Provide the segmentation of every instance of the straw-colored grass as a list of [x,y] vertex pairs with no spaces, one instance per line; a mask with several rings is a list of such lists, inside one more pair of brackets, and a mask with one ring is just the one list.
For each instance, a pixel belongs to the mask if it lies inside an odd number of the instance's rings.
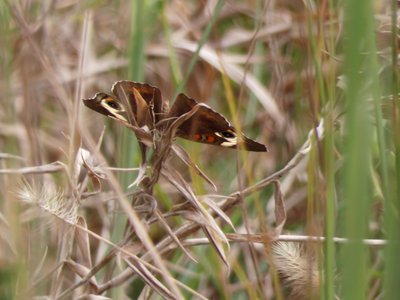
[[[400,292],[398,281],[400,242],[400,120],[398,102],[397,1],[300,1],[70,1],[6,1],[0,1],[0,190],[0,299],[250,299],[397,299]],[[175,137],[176,128],[197,111],[198,107],[165,126],[150,132],[133,124],[106,117],[84,107],[82,100],[100,91],[109,93],[113,83],[122,79],[148,83],[159,88],[170,107],[179,91],[205,103],[227,117],[238,130],[268,146],[270,152],[247,152],[191,142]]]

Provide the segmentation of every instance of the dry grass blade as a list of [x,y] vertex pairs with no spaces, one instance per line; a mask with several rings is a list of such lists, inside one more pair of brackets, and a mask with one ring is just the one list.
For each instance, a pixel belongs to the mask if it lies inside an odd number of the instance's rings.
[[[75,227],[80,230],[82,230],[98,240],[103,242],[113,247],[115,251],[122,253],[126,257],[140,264],[142,270],[146,269],[145,274],[150,273],[147,269],[150,268],[154,271],[163,275],[163,277],[170,276],[166,271],[161,272],[153,266],[147,263],[142,259],[132,253],[124,248],[118,246],[110,241],[83,227],[78,224],[75,224]],[[63,298],[80,286],[81,286],[90,280],[90,278],[102,268],[111,259],[115,256],[115,252],[106,257],[106,259],[92,268],[85,276],[82,281],[72,286],[68,289],[62,292],[57,298]],[[128,268],[128,273],[125,269],[125,273],[119,275],[119,279],[113,279],[108,282],[103,284],[98,287],[98,293],[102,293],[110,288],[115,287],[118,282],[123,282],[133,276]],[[175,294],[181,299],[179,291],[174,287]],[[169,283],[170,281],[175,286],[175,282],[170,278]],[[148,254],[149,253],[153,254],[149,250]]]
[[96,273],[110,262],[115,256],[116,249],[115,251],[113,248],[113,250],[110,254],[106,256],[99,262],[83,277],[81,281],[76,283],[65,290],[63,292],[60,296],[59,294],[59,299],[62,299],[68,295],[73,291],[78,288],[88,283],[91,279]]
[[140,276],[148,285],[152,287],[152,289],[158,293],[163,297],[166,299],[172,299],[170,300],[178,299],[182,299],[177,295],[175,295],[170,291],[146,268],[139,262],[132,262],[132,261],[128,259],[124,259],[124,260],[132,270]]
[[[78,275],[82,278],[84,278],[90,271],[90,269],[85,266],[81,264],[79,264],[70,259],[69,259],[65,261],[65,266],[66,266],[71,269],[74,273]],[[99,287],[95,278],[96,277],[91,277],[88,282],[90,284],[90,288],[93,290],[90,292],[97,292],[99,288]]]
[[223,246],[224,244],[229,246],[229,244],[224,234],[224,239],[221,239],[219,235],[216,235],[214,231],[210,228],[207,226],[202,226],[202,228],[208,239],[213,246],[215,250],[216,250],[218,255],[222,260],[228,269],[226,273],[227,277],[230,272],[230,265],[225,253],[225,250]]
[[[92,261],[90,249],[90,243],[89,236],[86,231],[78,230],[75,234],[75,239],[77,243],[79,249],[82,256],[81,260],[83,265],[88,268],[92,268]],[[85,228],[87,228],[86,220],[81,217],[79,217],[77,223],[81,226]]]
[[87,295],[82,295],[77,298],[77,300],[112,300],[111,298],[103,296],[91,294],[85,294]]
[[61,162],[53,162],[53,163],[37,166],[26,167],[17,169],[0,169],[0,174],[19,174],[23,175],[34,174],[43,174],[48,173],[65,172],[67,169],[65,165]]
[[[132,208],[130,204],[122,195],[121,191],[119,191],[118,186],[114,181],[116,179],[112,179],[114,184],[117,192],[118,190],[119,194],[118,200],[120,204],[127,216],[129,221],[133,228],[137,236],[145,247],[158,268],[162,271],[162,275],[164,279],[173,292],[176,297],[180,299],[183,298],[172,277],[168,271],[165,267],[162,259],[160,255],[157,251],[152,241],[149,236],[144,224],[142,222],[136,213]],[[137,257],[129,254],[127,255],[137,261],[141,260]],[[126,251],[121,251],[124,249],[118,249],[125,254],[127,254]]]
[[201,177],[208,183],[212,186],[215,191],[217,191],[217,187],[207,175],[192,161],[186,151],[180,146],[176,144],[174,144],[173,146],[172,144],[172,149],[177,156],[179,158],[188,166],[190,167]]
[[47,257],[48,253],[48,247],[46,247],[42,257],[39,263],[35,269],[35,271],[33,275],[33,279],[32,282],[34,282],[38,280],[42,275],[43,271],[43,267]]
[[0,152],[0,159],[15,159],[21,161],[25,161],[25,159],[23,157],[16,155],[8,153],[4,153]]
[[279,181],[274,181],[275,193],[275,214],[276,226],[274,230],[274,234],[277,238],[281,233],[282,231],[286,221],[286,211],[282,193],[280,188],[280,184]]
[[[303,151],[299,151],[283,168],[274,173],[257,183],[245,189],[241,192],[242,198],[262,189],[266,186],[272,183],[281,177],[288,172],[293,168],[302,160],[304,156]],[[187,223],[183,225],[175,231],[175,235],[182,239],[191,233],[197,231],[202,225],[202,220],[197,220],[195,224]],[[239,201],[238,192],[234,192],[228,196],[224,202],[220,206],[221,211],[227,211],[238,205]],[[157,245],[157,249],[165,249],[172,241],[170,237],[167,237]],[[269,236],[266,240],[266,236],[262,236],[260,240],[263,244],[267,239],[270,243],[271,240]],[[308,146],[307,142],[303,145],[302,149]],[[226,236],[232,236],[232,234],[226,234]],[[213,215],[217,216],[217,212]],[[188,219],[192,219],[193,216]],[[169,179],[168,175],[166,178]]]
[[227,243],[227,241],[224,233],[217,224],[214,219],[212,215],[204,208],[202,203],[200,203],[195,195],[192,190],[190,186],[175,169],[171,168],[168,166],[164,166],[162,173],[167,180],[178,189],[187,200],[193,205],[195,209],[199,214],[199,216],[203,216],[205,218],[200,222],[210,229],[219,236],[219,239]]
[[192,190],[190,186],[182,177],[179,172],[174,169],[170,166],[166,165],[165,164],[161,172],[161,173],[167,181],[168,181],[187,199],[193,206],[196,210],[200,212],[205,209],[201,205]]
[[199,214],[198,217],[202,219],[200,221],[197,217],[198,222],[206,227],[208,227],[214,231],[218,235],[220,239],[226,242],[227,241],[223,232],[220,228],[216,223],[214,219],[198,200],[191,189],[189,184],[185,181],[177,171],[171,168],[164,166],[162,173],[165,178],[182,193],[183,196],[192,204],[195,209]]
[[200,198],[215,212],[217,216],[221,217],[226,223],[230,225],[231,228],[235,231],[236,231],[234,225],[229,217],[214,201],[206,196],[204,196]]
[[173,239],[178,246],[193,262],[197,263],[197,261],[192,255],[182,244],[179,239],[174,233],[166,221],[164,217],[158,209],[157,209],[155,213],[155,214],[157,218],[160,222],[161,224],[167,232],[169,236]]

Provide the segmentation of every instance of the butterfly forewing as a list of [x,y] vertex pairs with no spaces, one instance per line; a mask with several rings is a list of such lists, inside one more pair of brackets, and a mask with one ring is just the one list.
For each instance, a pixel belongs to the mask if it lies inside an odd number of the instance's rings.
[[83,99],[84,104],[91,109],[95,111],[104,115],[112,117],[125,121],[127,121],[127,115],[126,108],[121,104],[119,100],[112,96],[105,93],[98,93],[91,98]]
[[[229,122],[221,115],[213,110],[208,106],[202,103],[202,104],[191,118],[182,124],[178,129],[184,134],[190,134],[199,133],[199,134],[224,131],[232,128]],[[192,110],[195,106],[199,104],[196,100],[190,98],[183,94],[179,94],[176,99],[167,116],[172,119],[180,116]]]
[[[226,118],[203,103],[198,109],[194,115],[180,126],[177,131],[177,136],[194,141],[208,144],[212,144],[232,148],[241,147],[247,150],[264,152],[268,151],[265,145],[255,142],[242,134],[238,134],[236,129],[232,126]],[[178,117],[192,110],[195,106],[199,104],[196,100],[190,98],[183,94],[179,94],[170,110],[168,114],[168,118],[173,119]]]

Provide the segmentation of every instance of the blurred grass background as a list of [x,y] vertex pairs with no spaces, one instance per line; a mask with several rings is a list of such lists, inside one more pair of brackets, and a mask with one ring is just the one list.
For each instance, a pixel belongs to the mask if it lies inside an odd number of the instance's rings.
[[[129,130],[83,107],[80,99],[90,97],[99,91],[108,92],[116,80],[126,79],[143,82],[159,87],[165,99],[172,100],[179,91],[208,104],[226,116],[247,135],[269,146],[270,153],[247,153],[178,140],[217,186],[220,196],[242,190],[282,168],[297,152],[309,137],[310,144],[302,161],[280,179],[287,210],[287,221],[283,232],[328,237],[324,243],[304,243],[306,256],[317,263],[320,284],[318,293],[293,296],[308,299],[398,299],[400,287],[397,281],[400,264],[400,203],[400,124],[398,112],[398,62],[397,1],[260,1],[161,1],[79,1],[73,0],[33,1],[0,1],[0,92],[0,188],[0,299],[26,298],[49,295],[56,298],[81,277],[62,264],[66,258],[81,260],[76,240],[64,238],[72,233],[61,223],[21,202],[17,196],[23,178],[40,185],[53,186],[68,198],[74,194],[72,169],[78,148],[95,144],[105,129],[100,151],[108,165],[124,168],[137,167],[141,158],[135,136]],[[189,248],[199,262],[191,262],[178,248],[163,257],[172,276],[208,299],[287,299],[292,285],[283,284],[272,264],[268,245],[259,246],[231,241],[227,255],[231,268],[229,275],[223,262],[209,244]],[[115,199],[114,187],[104,180],[101,194],[80,201],[78,213],[86,222],[88,229],[115,243],[122,240],[127,218]],[[266,233],[274,224],[273,190],[270,186],[246,198],[228,214],[239,233]],[[133,276],[128,282],[113,285],[102,294],[112,299],[137,299],[147,284]],[[161,181],[155,190],[159,205],[165,212],[176,203],[176,194],[166,182]],[[48,164],[59,160],[70,168],[70,172],[22,174],[21,168]],[[196,195],[216,193],[202,179],[182,166],[181,173],[191,183]],[[100,285],[124,271],[121,261],[116,260],[95,276]],[[106,244],[91,237],[90,252],[95,263],[101,260],[110,250]],[[136,176],[136,172],[118,172],[120,187],[123,192]],[[156,227],[149,227],[149,233],[156,244],[166,233]],[[385,247],[366,246],[363,239],[386,239]],[[90,291],[78,289],[63,298],[75,298]],[[352,242],[337,244],[332,241],[333,236],[349,238]],[[179,216],[169,220],[174,228],[179,228],[183,221]],[[221,221],[220,225],[227,233],[233,230]],[[185,298],[193,298],[190,292],[182,291]],[[191,237],[204,237],[200,231]],[[316,129],[322,123],[323,131]]]

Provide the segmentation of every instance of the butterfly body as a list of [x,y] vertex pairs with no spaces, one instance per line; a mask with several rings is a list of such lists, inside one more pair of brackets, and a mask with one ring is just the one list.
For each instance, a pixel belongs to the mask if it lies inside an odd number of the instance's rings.
[[113,96],[103,93],[97,93],[94,97],[82,100],[86,106],[104,115],[111,117],[143,127],[154,128],[158,122],[164,120],[167,126],[184,114],[189,113],[196,107],[195,113],[177,128],[176,135],[182,138],[197,142],[231,148],[238,148],[250,151],[263,152],[268,152],[267,147],[247,137],[242,133],[237,131],[226,118],[204,103],[200,103],[193,99],[188,97],[182,93],[178,95],[170,110],[166,111],[164,103],[159,89],[150,85],[146,84],[129,81],[117,81],[112,88]]

